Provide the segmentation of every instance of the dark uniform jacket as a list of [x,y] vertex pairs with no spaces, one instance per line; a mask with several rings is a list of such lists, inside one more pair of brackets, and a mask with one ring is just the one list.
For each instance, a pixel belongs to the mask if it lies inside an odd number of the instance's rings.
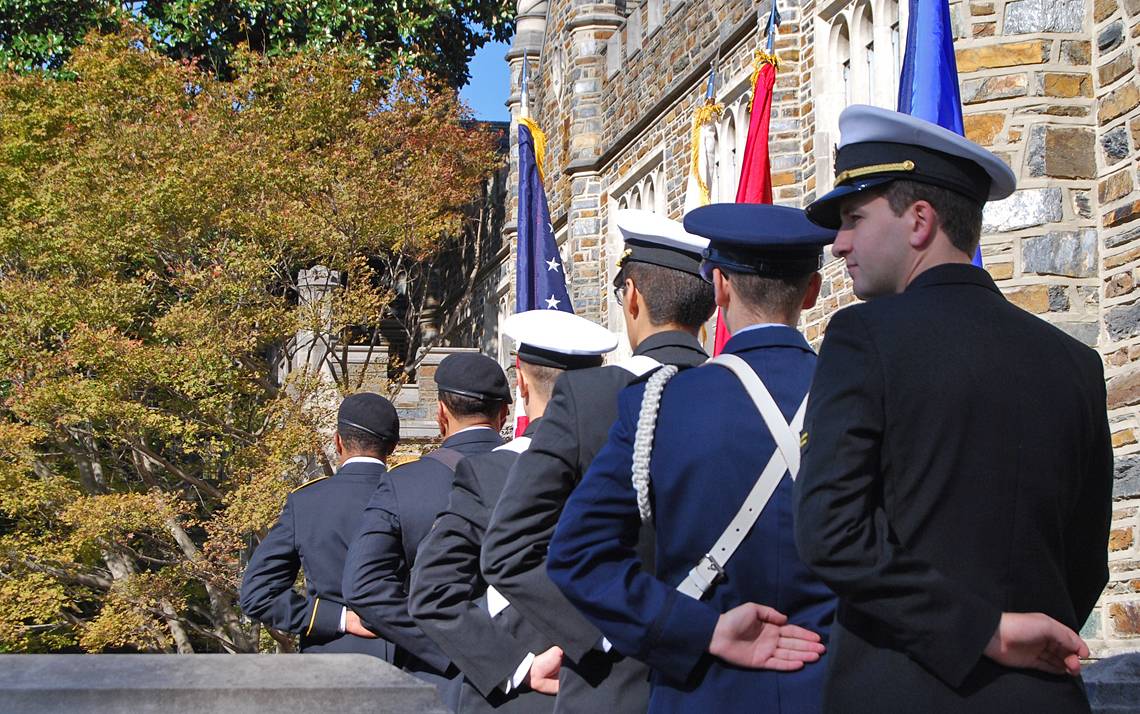
[[[598,650],[601,633],[570,604],[548,577],[544,568],[549,542],[567,499],[606,440],[609,428],[617,416],[617,395],[636,375],[616,365],[567,372],[558,378],[546,411],[529,449],[516,462],[493,514],[484,542],[481,560],[484,576],[527,618],[565,651],[556,712],[644,712],[648,698],[648,670],[642,663]],[[667,364],[691,366],[703,363],[708,358],[697,340],[687,333],[675,331],[655,334],[643,341],[634,352]]]
[[[510,468],[518,457],[518,450],[526,444],[521,438],[490,453],[466,458],[457,466],[454,484],[447,507],[421,545],[412,575],[409,608],[416,623],[462,671],[464,678],[458,712],[551,712],[554,706],[554,697],[535,692],[514,690],[504,696],[501,687],[530,653],[539,654],[554,644],[523,618],[515,608],[508,607],[492,617],[486,601],[487,586],[480,571],[479,556],[491,510],[502,491]],[[528,425],[525,437],[532,436],[541,420],[536,419]]]
[[[407,608],[408,584],[417,549],[437,516],[446,506],[454,475],[452,468],[429,456],[393,469],[379,484],[368,501],[356,536],[349,549],[343,572],[343,587],[348,606],[356,612],[368,629],[392,641],[397,647],[396,664],[438,685],[448,704],[447,681],[456,675],[446,655],[413,622]],[[442,447],[468,456],[487,452],[504,443],[498,433],[487,427],[456,433],[443,442]]]
[[[787,615],[790,622],[820,634],[826,644],[835,609],[835,597],[799,558],[794,544],[792,478],[786,472],[760,516],[724,568],[725,578],[699,601],[675,589],[713,546],[740,509],[775,450],[775,441],[737,376],[721,366],[709,365],[681,372],[667,384],[661,399],[650,463],[650,499],[656,535],[656,577],[645,572],[634,548],[641,518],[632,482],[633,448],[645,384],[639,381],[621,393],[618,418],[606,444],[570,497],[551,544],[547,567],[552,579],[622,653],[646,662],[654,669],[649,712],[752,712],[810,714],[820,712],[826,657],[795,672],[748,670],[726,664],[706,653],[720,614],[748,601],[768,605]],[[766,385],[787,423],[791,421],[808,391],[816,356],[799,332],[787,326],[770,326],[740,332],[728,341],[724,352],[742,357]]]
[[943,265],[922,272],[903,293],[845,309],[834,316],[827,331],[806,418],[804,459],[797,485],[797,540],[803,557],[841,599],[831,646],[824,707],[831,712],[1085,712],[1089,709],[1078,679],[1000,667],[982,654],[1003,612],[1042,612],[1076,630],[1083,625],[1106,582],[1112,465],[1102,365],[1097,353],[1047,323],[1007,302],[986,272],[969,265]]
[[[368,639],[338,632],[344,599],[341,587],[346,551],[360,524],[365,504],[387,470],[383,464],[355,461],[342,467],[334,477],[313,481],[290,494],[278,520],[255,551],[245,571],[240,592],[240,605],[245,614],[274,628],[301,635],[300,645],[303,652],[345,652],[369,654],[393,662],[393,646],[383,639]],[[305,575],[306,594],[302,596],[292,588],[301,566]]]

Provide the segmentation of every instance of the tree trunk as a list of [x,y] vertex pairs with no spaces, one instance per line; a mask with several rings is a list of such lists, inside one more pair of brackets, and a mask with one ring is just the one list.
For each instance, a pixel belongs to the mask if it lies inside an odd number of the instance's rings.
[[165,616],[164,618],[174,641],[178,654],[193,654],[194,650],[190,639],[178,617],[176,610],[168,600],[162,599],[160,602],[160,606]]
[[[216,635],[233,643],[233,649],[239,652],[255,652],[254,645],[247,635],[237,614],[235,603],[224,595],[219,588],[203,579],[203,584],[209,597],[212,626]],[[167,526],[176,542],[189,561],[197,563],[201,558],[201,553],[185,530],[173,517],[167,520]]]

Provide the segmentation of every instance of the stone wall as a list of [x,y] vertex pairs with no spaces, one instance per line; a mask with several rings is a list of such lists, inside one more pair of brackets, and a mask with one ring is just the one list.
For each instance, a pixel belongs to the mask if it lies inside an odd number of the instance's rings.
[[[1104,354],[1116,463],[1116,499],[1110,550],[1112,582],[1083,631],[1098,656],[1140,648],[1140,554],[1137,549],[1140,496],[1140,367],[1140,176],[1136,171],[1140,152],[1140,0],[952,0],[951,9],[967,136],[999,154],[1018,174],[1018,192],[985,208],[983,262],[1008,298]],[[531,112],[548,133],[547,184],[553,223],[563,238],[573,301],[578,312],[619,329],[621,316],[607,290],[620,242],[608,221],[617,199],[648,175],[659,176],[657,211],[679,219],[684,199],[692,114],[702,101],[709,60],[721,53],[717,99],[729,106],[746,98],[752,51],[761,44],[756,11],[766,16],[768,3],[695,2],[691,0],[646,0],[619,6],[568,0],[524,1],[528,23],[512,50],[515,78],[521,53],[530,52],[533,72]],[[824,37],[831,18],[858,7],[857,0],[781,0],[783,21],[775,44],[780,65],[773,105],[771,147],[776,203],[803,206],[830,185],[833,131],[816,102],[823,92],[834,99],[836,88],[825,89]],[[828,257],[819,306],[805,314],[801,326],[814,345],[820,342],[831,314],[855,300],[842,262]],[[885,0],[869,0],[879,14]]]

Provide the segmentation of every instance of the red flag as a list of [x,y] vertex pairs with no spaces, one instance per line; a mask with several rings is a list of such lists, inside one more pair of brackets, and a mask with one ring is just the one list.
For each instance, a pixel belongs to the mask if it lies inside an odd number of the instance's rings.
[[[757,49],[754,60],[753,93],[750,121],[743,157],[740,181],[736,198],[737,203],[757,203],[772,204],[773,198],[769,144],[769,136],[772,105],[772,97],[777,67],[775,55]],[[714,355],[720,354],[730,336],[718,309],[714,349]]]

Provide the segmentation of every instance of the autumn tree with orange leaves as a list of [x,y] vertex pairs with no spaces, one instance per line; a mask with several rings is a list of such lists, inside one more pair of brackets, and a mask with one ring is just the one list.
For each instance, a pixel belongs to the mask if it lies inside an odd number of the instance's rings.
[[[305,372],[281,381],[276,367],[296,334],[305,330],[375,335],[392,299],[390,267],[429,266],[441,251],[454,250],[484,181],[499,163],[493,135],[472,127],[453,92],[410,70],[375,70],[370,59],[351,50],[312,52],[277,58],[239,53],[230,82],[152,51],[146,30],[128,27],[118,34],[92,36],[71,55],[64,81],[33,73],[0,75],[0,651],[256,651],[274,643],[242,619],[235,603],[243,553],[274,520],[287,492],[302,481],[305,458],[320,453],[328,411],[313,407],[317,380]],[[297,272],[318,265],[339,271],[342,285],[318,307],[298,300]],[[341,374],[340,392],[358,387]]]

